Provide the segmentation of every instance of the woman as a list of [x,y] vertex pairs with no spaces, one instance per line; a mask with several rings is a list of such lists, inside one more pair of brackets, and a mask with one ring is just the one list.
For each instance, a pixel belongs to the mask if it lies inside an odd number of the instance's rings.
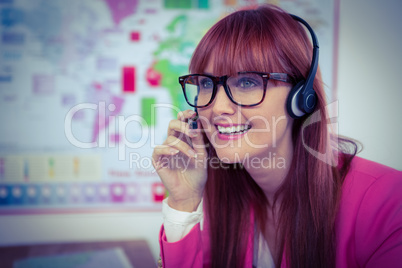
[[[170,195],[163,203],[164,223],[160,234],[162,267],[393,267],[402,265],[402,172],[354,156],[358,148],[354,142],[330,136],[323,85],[319,69],[314,78],[313,112],[299,115],[291,109],[291,95],[299,86],[298,82],[306,80],[314,63],[313,48],[302,24],[293,17],[277,7],[266,5],[253,10],[240,10],[226,17],[213,26],[202,39],[192,57],[189,68],[192,75],[180,77],[188,104],[198,108],[198,114],[190,110],[180,112],[177,119],[170,122],[167,139],[164,144],[156,147],[153,154],[154,166]],[[190,129],[189,119],[194,121],[197,117],[198,130]],[[331,145],[335,140],[337,148]]]

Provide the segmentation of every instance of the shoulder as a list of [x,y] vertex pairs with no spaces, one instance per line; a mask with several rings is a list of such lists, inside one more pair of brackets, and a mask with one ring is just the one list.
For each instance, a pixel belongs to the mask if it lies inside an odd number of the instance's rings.
[[398,201],[400,206],[402,203],[402,172],[384,165],[368,160],[356,156],[352,161],[349,171],[345,178],[342,189],[342,193],[341,206],[348,206],[348,209],[344,207],[345,210],[353,210],[353,213],[360,211],[370,204],[375,207],[381,204]]
[[356,255],[356,262],[363,266],[368,265],[369,259],[371,263],[379,259],[375,257],[383,255],[388,252],[388,259],[391,260],[398,257],[397,264],[401,261],[399,254],[392,254],[394,250],[401,251],[402,241],[402,172],[386,166],[356,156],[353,160],[349,171],[345,178],[342,190],[342,195],[337,226],[342,244],[350,249],[352,248]]
[[387,166],[356,156],[355,156],[351,163],[351,166],[347,176],[360,177],[365,177],[368,179],[373,179],[375,180],[384,176],[399,177],[399,179],[402,179],[402,172]]
[[384,191],[397,189],[402,190],[402,172],[392,168],[366,159],[359,157],[355,156],[351,163],[350,169],[345,178],[343,186],[343,194],[346,198],[350,193],[356,198],[362,197],[359,193],[363,194],[371,188],[375,188],[377,190],[384,190]]

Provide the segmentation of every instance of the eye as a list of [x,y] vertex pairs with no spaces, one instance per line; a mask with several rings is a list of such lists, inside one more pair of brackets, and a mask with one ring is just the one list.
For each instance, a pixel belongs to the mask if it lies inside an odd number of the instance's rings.
[[201,87],[201,88],[206,89],[212,89],[213,87],[213,83],[211,79],[207,78],[202,78],[201,80],[200,78],[200,83],[199,83]]
[[250,88],[254,87],[259,86],[258,82],[252,79],[253,78],[246,77],[240,78],[237,82],[236,86],[240,88]]

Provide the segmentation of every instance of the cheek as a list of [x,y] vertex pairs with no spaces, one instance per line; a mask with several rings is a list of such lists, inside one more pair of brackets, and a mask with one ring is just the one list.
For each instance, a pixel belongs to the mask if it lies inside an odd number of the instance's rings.
[[255,143],[260,144],[275,144],[277,140],[284,136],[287,132],[291,131],[293,120],[288,114],[286,108],[286,100],[288,91],[287,88],[279,88],[278,90],[274,89],[271,93],[266,95],[266,98],[260,107],[261,109],[259,115],[254,115],[252,122],[255,129],[252,128],[250,132],[250,137]]
[[200,121],[201,127],[205,132],[208,136],[214,129],[214,126],[211,124],[209,114],[210,116],[208,109],[204,108],[203,110],[199,109],[198,112],[199,120],[198,118],[199,123]]
[[290,87],[278,87],[276,88],[272,88],[272,90],[267,91],[264,101],[262,104],[262,108],[264,112],[264,114],[275,119],[280,117],[285,116],[288,118],[292,118],[288,115],[286,105],[287,99],[290,89]]

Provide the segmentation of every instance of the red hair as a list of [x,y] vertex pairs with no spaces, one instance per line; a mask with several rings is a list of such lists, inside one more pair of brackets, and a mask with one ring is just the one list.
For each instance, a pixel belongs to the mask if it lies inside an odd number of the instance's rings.
[[[211,267],[243,267],[249,229],[254,227],[247,220],[253,212],[258,232],[264,232],[268,205],[273,206],[280,195],[284,197],[281,202],[279,212],[276,216],[279,222],[279,230],[277,239],[280,252],[274,259],[277,267],[281,265],[283,250],[290,267],[335,267],[335,235],[334,224],[340,197],[342,183],[357,148],[355,143],[349,142],[354,147],[351,154],[345,152],[340,154],[342,166],[336,167],[319,160],[305,149],[306,145],[318,152],[324,153],[330,151],[327,127],[325,95],[321,78],[319,69],[313,84],[319,100],[314,111],[321,115],[320,121],[303,128],[303,124],[312,119],[307,116],[294,120],[292,134],[294,153],[288,174],[275,196],[274,204],[270,204],[261,188],[257,185],[241,164],[223,164],[226,168],[216,168],[208,167],[208,179],[205,190],[206,215],[210,224],[211,248]],[[310,68],[312,53],[312,46],[303,27],[287,13],[276,6],[265,5],[252,10],[241,10],[233,13],[216,23],[201,40],[194,53],[189,67],[191,73],[203,73],[210,59],[214,58],[214,75],[229,75],[242,71],[277,72],[289,74],[296,82],[305,79]],[[218,157],[213,147],[209,145],[209,158]],[[350,141],[336,138],[344,145]],[[204,140],[209,143],[205,135]]]

